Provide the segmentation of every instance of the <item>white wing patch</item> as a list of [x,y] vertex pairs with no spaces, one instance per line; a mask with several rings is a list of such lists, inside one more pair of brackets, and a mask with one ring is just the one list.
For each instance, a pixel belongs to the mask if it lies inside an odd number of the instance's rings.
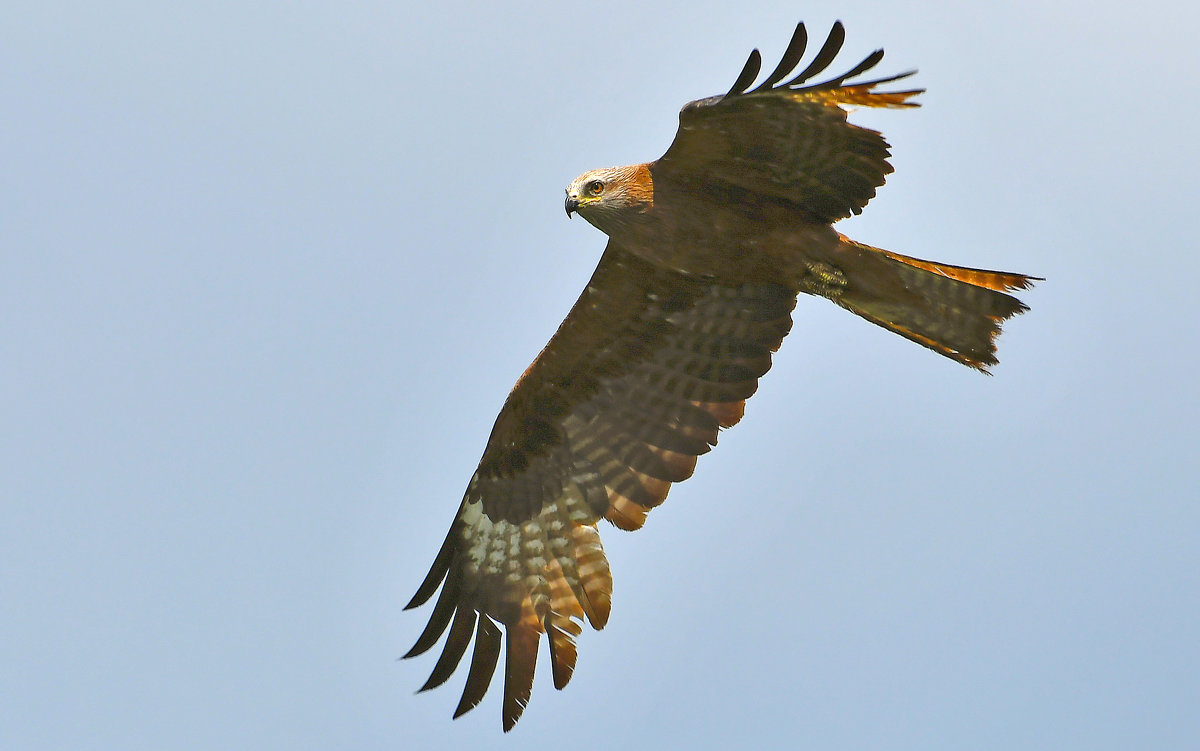
[[461,512],[465,579],[480,585],[481,610],[490,604],[501,604],[520,613],[517,621],[541,631],[547,618],[554,614],[557,620],[586,617],[594,628],[601,629],[607,620],[612,588],[611,574],[595,524],[595,514],[588,506],[576,482],[566,482],[563,492],[551,502],[545,503],[537,516],[519,524],[503,520],[493,521],[483,509],[482,501],[473,497],[474,478]]

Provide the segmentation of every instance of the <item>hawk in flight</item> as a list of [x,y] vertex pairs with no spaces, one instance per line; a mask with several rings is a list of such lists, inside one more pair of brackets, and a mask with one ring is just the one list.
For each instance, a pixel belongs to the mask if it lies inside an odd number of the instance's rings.
[[408,608],[421,606],[442,586],[427,626],[406,658],[426,652],[449,629],[443,651],[422,691],[447,681],[474,638],[474,651],[455,718],[479,704],[497,667],[504,630],[503,728],[511,729],[529,700],[539,645],[545,635],[555,688],[563,689],[573,674],[583,619],[599,630],[609,618],[612,580],[596,526],[601,518],[624,530],[637,530],[672,487],[692,474],[698,457],[716,445],[720,429],[735,425],[793,322],[790,315],[800,293],[814,294],[964,365],[983,371],[996,362],[994,341],[1004,320],[1028,308],[1006,292],[1028,287],[1035,277],[928,262],[852,241],[833,229],[832,223],[861,211],[890,172],[888,145],[878,132],[849,124],[844,106],[911,107],[921,90],[879,91],[914,72],[856,82],[884,56],[879,49],[843,74],[811,84],[833,61],[845,38],[840,21],[808,65],[797,72],[808,38],[800,23],[776,69],[755,87],[762,57],[755,49],[729,92],[684,105],[674,141],[658,161],[586,172],[568,185],[565,206],[610,237],[593,276],[551,340],[518,381],[503,406],[448,535]]

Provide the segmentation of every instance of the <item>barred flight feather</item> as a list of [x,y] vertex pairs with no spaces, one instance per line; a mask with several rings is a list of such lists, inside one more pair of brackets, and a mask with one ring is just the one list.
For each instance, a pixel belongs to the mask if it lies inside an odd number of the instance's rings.
[[[788,329],[796,294],[779,285],[724,285],[695,281],[653,268],[612,247],[595,275],[601,278],[618,265],[645,285],[635,296],[615,300],[589,285],[568,318],[582,314],[615,316],[603,342],[586,354],[586,362],[566,362],[555,350],[555,339],[522,378],[501,415],[438,564],[427,581],[440,575],[445,580],[428,627],[407,656],[423,653],[450,627],[450,636],[424,689],[443,684],[464,655],[473,628],[477,647],[459,710],[467,711],[482,698],[488,666],[494,667],[493,620],[507,631],[503,717],[508,728],[527,704],[540,634],[547,634],[556,686],[562,688],[574,671],[580,626],[571,619],[586,618],[599,629],[608,618],[613,583],[594,524],[602,517],[623,529],[640,529],[649,511],[664,501],[672,484],[691,477],[698,457],[715,444],[719,427],[735,424]],[[420,604],[430,594],[427,582],[410,605]]]
[[574,674],[583,619],[599,630],[608,622],[614,581],[596,528],[601,518],[624,530],[637,530],[718,441],[720,430],[737,424],[792,325],[791,315],[800,292],[822,296],[880,326],[980,371],[995,362],[995,339],[1003,321],[1027,308],[1007,291],[1028,287],[1035,277],[930,262],[856,243],[832,230],[831,222],[860,212],[891,172],[889,145],[878,132],[848,123],[846,105],[911,108],[920,89],[881,92],[876,87],[906,78],[913,72],[853,82],[880,62],[884,53],[877,49],[842,74],[808,83],[828,70],[844,44],[845,30],[839,21],[809,63],[802,66],[809,35],[799,24],[777,66],[754,88],[763,57],[754,49],[728,93],[684,105],[674,141],[657,162],[585,173],[569,187],[566,205],[611,237],[591,280],[545,348],[518,380],[497,418],[487,445],[434,563],[407,607],[422,605],[438,593],[428,623],[405,658],[426,652],[446,633],[445,644],[422,691],[444,684],[475,644],[455,718],[479,704],[493,679],[504,639],[503,728],[510,730],[530,701],[540,640],[545,634],[555,688],[562,689]]

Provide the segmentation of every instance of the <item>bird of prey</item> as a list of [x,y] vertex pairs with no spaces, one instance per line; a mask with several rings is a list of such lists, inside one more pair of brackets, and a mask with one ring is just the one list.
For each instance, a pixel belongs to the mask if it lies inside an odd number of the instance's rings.
[[406,658],[428,651],[448,628],[446,643],[422,691],[446,682],[474,638],[474,651],[455,718],[479,704],[497,667],[504,627],[503,728],[511,730],[529,700],[541,636],[547,637],[554,687],[562,689],[573,675],[582,620],[601,630],[609,617],[612,580],[596,526],[601,518],[624,530],[636,530],[717,441],[720,430],[735,425],[787,332],[799,293],[814,294],[966,366],[982,370],[996,363],[994,341],[1004,320],[1028,308],[1007,291],[1029,287],[1034,277],[921,260],[855,242],[833,230],[832,223],[861,211],[891,171],[888,145],[878,132],[850,124],[844,106],[911,107],[922,89],[878,90],[915,72],[855,82],[884,56],[878,49],[845,73],[810,84],[832,63],[845,38],[840,21],[808,65],[798,71],[808,37],[799,23],[778,67],[755,87],[762,57],[755,49],[728,93],[685,104],[673,143],[656,162],[589,171],[569,183],[564,206],[608,235],[608,244],[590,281],[552,338],[515,385],[503,406],[447,536],[427,576],[407,607],[421,606],[442,586],[429,622]]

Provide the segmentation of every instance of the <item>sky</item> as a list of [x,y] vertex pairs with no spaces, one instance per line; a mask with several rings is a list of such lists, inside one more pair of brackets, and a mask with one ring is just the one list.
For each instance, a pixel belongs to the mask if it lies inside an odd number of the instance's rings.
[[[7,749],[459,749],[576,744],[599,748],[1070,749],[1187,748],[1200,736],[1200,515],[1194,474],[1200,440],[1196,217],[1200,64],[1194,50],[1200,13],[1187,3],[1000,3],[759,2],[490,4],[365,2],[47,2],[10,7],[0,31],[0,747]],[[586,169],[655,159],[669,144],[683,102],[726,91],[754,46],[772,67],[800,19],[818,40],[838,17],[847,25],[846,66],[884,46],[883,73],[919,68],[920,110],[854,113],[854,121],[886,132],[896,171],[862,215],[838,226],[856,240],[925,258],[1046,277],[1024,297],[1033,310],[1007,324],[993,377],[981,376],[813,298],[799,301],[793,329],[740,423],[635,534],[601,527],[616,585],[608,628],[584,631],[572,684],[555,692],[544,652],[530,705],[513,733],[501,735],[498,684],[473,713],[451,722],[466,669],[441,689],[416,696],[436,657],[397,661],[423,629],[429,610],[402,611],[434,558],[506,394],[581,291],[605,243],[599,231],[562,215],[562,187]]]

